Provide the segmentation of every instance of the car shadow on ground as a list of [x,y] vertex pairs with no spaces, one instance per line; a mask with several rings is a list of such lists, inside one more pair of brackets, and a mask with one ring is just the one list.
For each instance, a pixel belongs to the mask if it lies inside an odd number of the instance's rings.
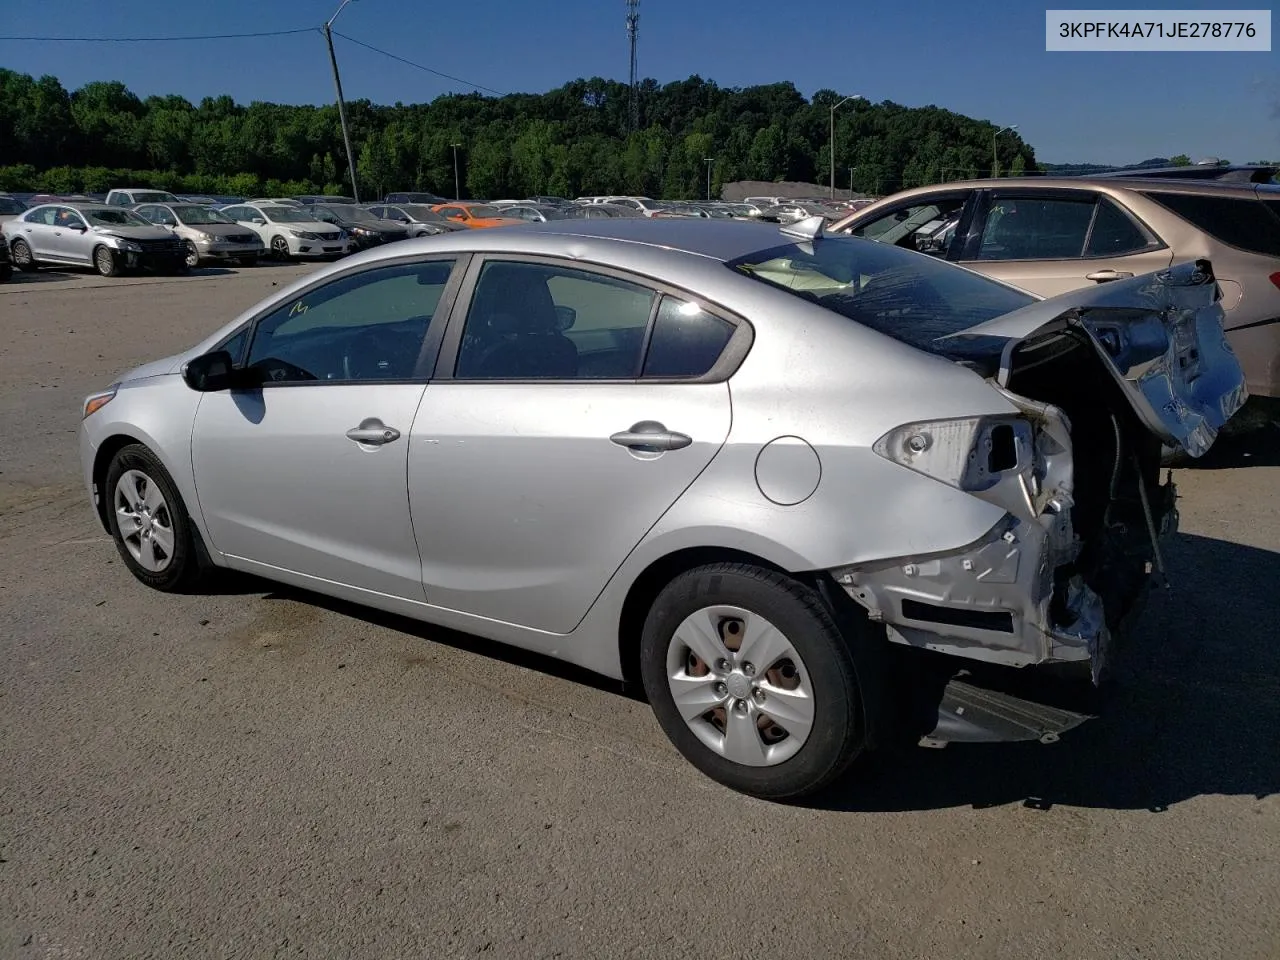
[[[1280,592],[1275,585],[1280,553],[1182,533],[1165,547],[1172,586],[1153,595],[1133,635],[1118,652],[1114,678],[1087,704],[1093,717],[1052,743],[951,744],[941,749],[908,745],[890,746],[863,757],[838,783],[801,803],[812,808],[862,812],[926,810],[965,806],[980,808],[1018,803],[1040,810],[1059,805],[1159,812],[1176,803],[1209,793],[1262,798],[1280,792],[1280,750],[1275,749],[1280,721],[1280,644],[1275,640],[1280,619]],[[554,659],[467,634],[238,574],[227,574],[215,581],[215,592],[253,594],[314,605],[349,617],[643,702],[643,691]],[[1072,707],[1074,689],[1053,681],[1036,685],[1037,693],[1068,691],[1057,705]],[[1020,677],[1005,689],[1026,690]]]
[[6,286],[18,286],[71,280],[84,274],[74,272],[43,269],[35,272],[19,271],[15,270]]
[[1218,438],[1205,456],[1184,465],[1188,469],[1206,470],[1266,466],[1280,466],[1280,424],[1270,423],[1242,435],[1223,435]]
[[1192,535],[1179,535],[1166,548],[1171,587],[1150,598],[1143,620],[1118,654],[1115,675],[1096,699],[1097,715],[1052,743],[950,744],[944,748],[902,747],[870,755],[838,783],[805,804],[826,809],[870,812],[923,810],[965,806],[979,808],[1018,803],[1037,809],[1066,806],[1162,812],[1174,804],[1202,795],[1238,795],[1260,799],[1280,792],[1280,751],[1276,747],[1280,718],[1280,643],[1276,642],[1280,611],[1280,592],[1275,589],[1280,553]]

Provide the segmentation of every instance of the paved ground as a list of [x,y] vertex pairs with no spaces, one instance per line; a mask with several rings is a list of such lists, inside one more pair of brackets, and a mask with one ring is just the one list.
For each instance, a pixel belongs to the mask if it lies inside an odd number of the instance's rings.
[[1211,467],[1182,471],[1184,533],[1168,552],[1175,590],[1154,600],[1108,713],[1049,746],[923,748],[876,758],[807,808],[744,799],[705,780],[668,746],[645,706],[588,677],[481,642],[238,579],[216,596],[164,597],[134,583],[90,514],[79,486],[75,439],[80,398],[131,365],[178,350],[304,268],[269,267],[141,284],[48,274],[0,286],[0,947],[2,958],[345,957],[955,957],[1280,957],[1280,460],[1275,443],[1224,450]]

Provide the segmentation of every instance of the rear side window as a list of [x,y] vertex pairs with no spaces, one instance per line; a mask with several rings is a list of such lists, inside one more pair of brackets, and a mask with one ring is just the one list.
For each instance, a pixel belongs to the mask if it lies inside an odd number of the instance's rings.
[[1127,216],[1110,200],[1102,198],[1097,208],[1085,253],[1085,257],[1107,257],[1139,252],[1158,243]]
[[735,327],[730,323],[703,310],[696,304],[673,297],[663,297],[656,317],[643,369],[643,376],[657,378],[693,378],[705,375],[715,364],[734,333]]
[[1280,257],[1280,225],[1261,201],[1237,197],[1174,193],[1148,192],[1147,196],[1219,241],[1249,252]]

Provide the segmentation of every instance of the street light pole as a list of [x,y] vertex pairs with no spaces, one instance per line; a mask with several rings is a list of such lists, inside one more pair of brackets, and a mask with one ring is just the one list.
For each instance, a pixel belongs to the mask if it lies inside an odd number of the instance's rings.
[[340,121],[347,157],[354,201],[359,204],[359,198],[356,168],[356,161],[352,148],[340,77],[332,39],[331,26],[345,7],[352,0],[343,0],[334,15],[322,26],[327,45],[335,84]]
[[993,135],[993,157],[992,178],[998,177],[998,162],[997,139],[1001,132],[1017,130],[1018,124],[1006,126],[996,131]]
[[706,198],[708,202],[712,200],[711,193],[712,165],[714,162],[714,158],[707,157],[702,159],[707,163],[706,186]]
[[850,184],[849,189],[851,200],[854,190],[854,177],[855,167],[849,167]]
[[454,175],[455,183],[455,200],[461,200],[460,192],[459,169],[458,164],[457,151],[461,144],[457,143],[452,143]]
[[852,100],[866,99],[860,95],[852,95],[844,98],[830,108],[830,133],[829,154],[830,176],[830,198],[834,200],[835,188],[835,141],[834,134],[835,112],[843,104]]

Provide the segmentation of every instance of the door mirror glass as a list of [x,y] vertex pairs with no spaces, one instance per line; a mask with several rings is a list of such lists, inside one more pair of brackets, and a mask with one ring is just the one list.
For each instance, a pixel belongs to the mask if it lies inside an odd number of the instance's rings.
[[266,220],[262,217],[255,216],[250,219],[250,222],[257,225],[266,225]]
[[244,368],[235,369],[233,356],[226,350],[217,350],[193,358],[183,368],[182,375],[185,383],[192,389],[199,392],[214,392],[238,388],[247,388],[261,385],[262,377],[259,371]]

